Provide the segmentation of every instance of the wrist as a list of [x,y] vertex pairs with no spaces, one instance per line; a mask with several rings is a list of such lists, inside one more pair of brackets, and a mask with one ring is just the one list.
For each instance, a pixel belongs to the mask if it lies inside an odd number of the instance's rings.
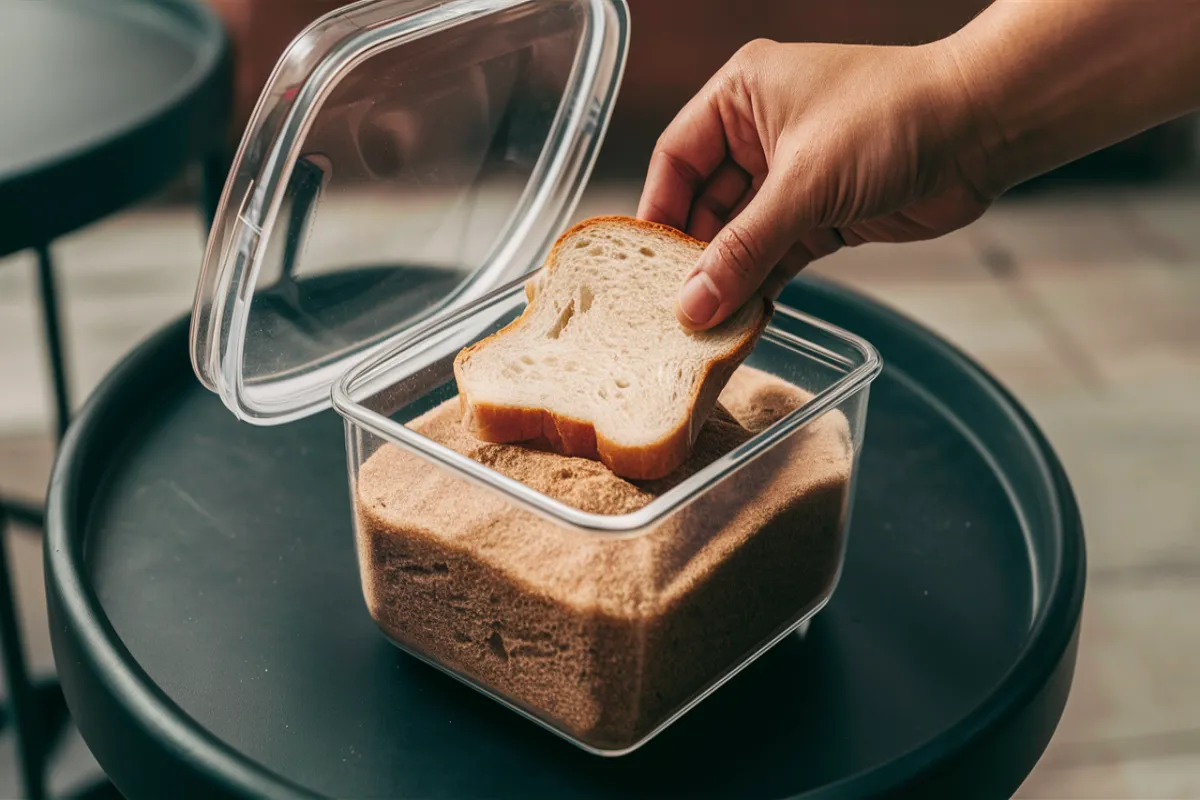
[[980,199],[989,202],[1014,185],[1015,159],[993,99],[982,95],[977,88],[984,85],[977,73],[978,65],[973,56],[976,50],[972,31],[968,28],[922,47],[927,49],[933,75],[931,99],[951,168],[957,172],[957,177],[969,185]]
[[944,107],[958,109],[956,123],[969,132],[957,153],[964,176],[986,194],[996,196],[1014,185],[1199,107],[1200,85],[1194,78],[1200,69],[1200,52],[1194,44],[1200,33],[1200,2],[1172,5],[1172,14],[1148,14],[1144,4],[1118,0],[1048,3],[1019,0],[997,0],[965,27],[932,46],[948,73],[957,77],[957,100],[947,100]]

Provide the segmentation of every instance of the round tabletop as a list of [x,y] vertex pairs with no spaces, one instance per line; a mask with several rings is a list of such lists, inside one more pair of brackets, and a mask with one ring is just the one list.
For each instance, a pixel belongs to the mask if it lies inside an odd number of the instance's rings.
[[50,490],[46,559],[53,645],[65,694],[85,740],[119,789],[130,798],[171,796],[514,797],[544,796],[917,797],[1008,798],[1031,771],[1057,724],[1071,684],[1084,584],[1083,529],[1069,485],[1048,444],[1012,398],[963,355],[905,318],[834,285],[806,281],[789,286],[781,301],[856,332],[876,344],[887,365],[873,387],[844,576],[830,605],[814,619],[806,637],[785,640],[644,748],[624,758],[606,759],[586,754],[391,646],[375,628],[362,600],[353,541],[342,421],[329,411],[290,425],[262,429],[239,423],[190,373],[185,320],[167,328],[127,358],[95,393],[64,442]]
[[177,175],[188,162],[208,155],[223,142],[228,130],[232,85],[228,40],[215,14],[199,0],[41,0],[0,3],[0,192],[0,255],[48,242],[130,204]]

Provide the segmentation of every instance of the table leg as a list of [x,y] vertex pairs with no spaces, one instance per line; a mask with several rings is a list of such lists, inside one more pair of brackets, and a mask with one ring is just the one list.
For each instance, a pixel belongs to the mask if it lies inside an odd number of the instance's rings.
[[59,439],[63,436],[70,421],[70,401],[68,392],[64,351],[61,333],[61,322],[54,269],[48,245],[43,245],[36,248],[39,284],[39,291],[42,307],[44,333],[51,366],[56,408],[56,432]]
[[0,648],[8,689],[8,706],[16,727],[16,747],[21,766],[25,797],[31,800],[43,800],[45,793],[39,717],[35,693],[27,674],[20,628],[16,616],[15,602],[7,556],[7,521],[4,509],[0,506]]
[[8,519],[24,527],[40,532],[44,527],[44,511],[37,505],[30,502],[17,500],[13,498],[0,496],[0,514],[7,512]]

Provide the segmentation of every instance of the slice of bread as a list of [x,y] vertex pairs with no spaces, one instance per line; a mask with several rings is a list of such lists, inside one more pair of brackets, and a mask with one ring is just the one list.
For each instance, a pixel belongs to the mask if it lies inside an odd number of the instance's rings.
[[580,223],[559,238],[545,265],[526,286],[530,302],[524,313],[501,331],[459,352],[454,367],[465,427],[478,439],[493,443],[534,442],[560,454],[602,461],[614,474],[634,481],[664,478],[686,460],[723,387],[756,343],[774,311],[771,302],[758,294],[719,326],[704,332],[689,331],[676,320],[675,303],[679,289],[706,245],[668,227],[625,217],[599,217]]

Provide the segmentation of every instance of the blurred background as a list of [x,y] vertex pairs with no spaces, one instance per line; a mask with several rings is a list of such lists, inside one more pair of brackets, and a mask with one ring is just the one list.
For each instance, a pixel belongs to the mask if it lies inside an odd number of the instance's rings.
[[[1191,118],[1164,125],[1015,190],[977,224],[936,242],[846,250],[813,267],[909,314],[961,346],[1015,392],[1047,432],[1068,470],[1083,509],[1089,544],[1088,596],[1074,692],[1055,741],[1019,796],[1029,798],[1200,798],[1200,498],[1200,231],[1199,135]],[[41,254],[30,244],[0,258],[0,495],[36,506],[45,489],[56,441],[56,394],[47,356],[61,348],[70,405],[77,408],[108,370],[143,338],[191,309],[214,189],[201,167],[215,173],[239,138],[265,80],[288,42],[314,18],[342,4],[329,0],[207,0],[225,25],[232,59],[216,79],[229,85],[187,125],[219,127],[211,149],[194,148],[178,169],[78,227],[53,232]],[[900,44],[933,40],[957,29],[987,4],[981,0],[842,0],[836,4],[811,0],[691,0],[684,13],[678,0],[630,0],[634,22],[631,54],[614,120],[578,218],[597,213],[633,213],[652,143],[673,114],[742,43],[762,35],[781,40]],[[51,687],[54,668],[49,645],[38,532],[17,522],[7,541],[31,673],[40,686]],[[56,794],[93,786],[98,769],[68,724],[51,758],[50,784]],[[20,176],[23,121],[0,111],[0,186]],[[11,724],[0,733],[0,798],[20,795]],[[4,11],[36,0],[0,0],[0,50],[55,31],[21,29]],[[52,258],[62,348],[46,340],[45,258]],[[0,109],[29,92],[33,81],[0,69]],[[352,211],[366,227],[388,228],[390,211],[365,203]],[[0,218],[0,254],[22,224]],[[37,101],[52,112],[60,98],[49,94]]]

